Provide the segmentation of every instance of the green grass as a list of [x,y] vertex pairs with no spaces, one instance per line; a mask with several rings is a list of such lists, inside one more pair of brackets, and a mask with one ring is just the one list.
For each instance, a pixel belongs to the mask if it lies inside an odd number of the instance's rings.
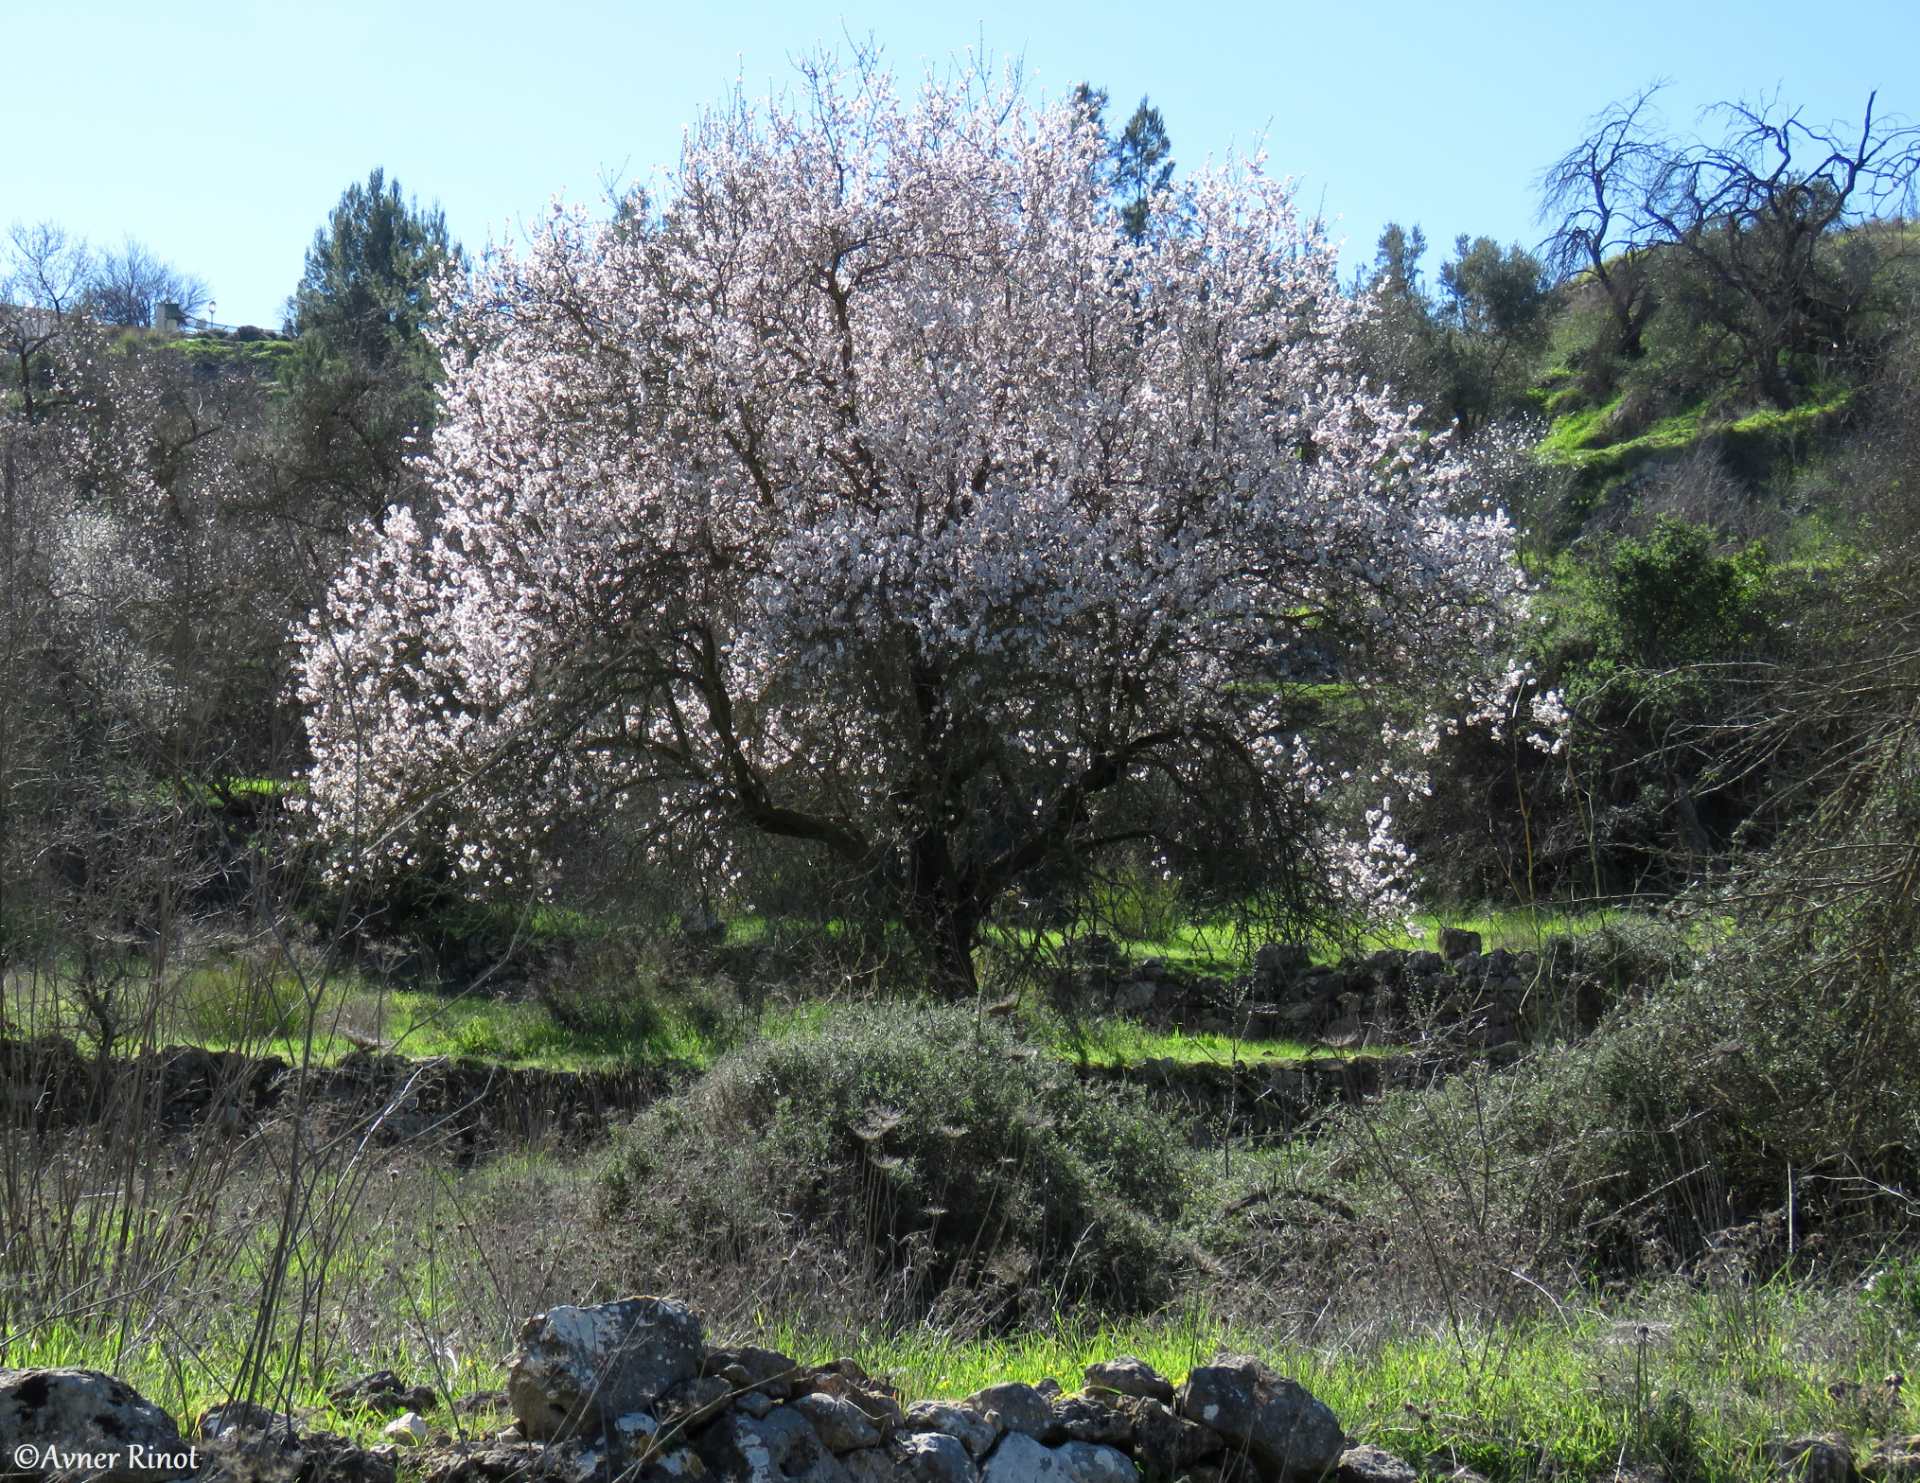
[[276,374],[295,348],[295,341],[278,337],[244,340],[207,336],[189,336],[165,342],[166,348],[194,365],[212,365],[222,367],[244,367]]
[[1222,1034],[1156,1030],[1129,1020],[1104,1017],[1072,1031],[1060,1026],[1046,1035],[1057,1053],[1072,1060],[1119,1067],[1134,1066],[1157,1059],[1187,1064],[1291,1064],[1314,1059],[1347,1059],[1356,1055],[1391,1054],[1395,1047],[1368,1047],[1364,1050],[1335,1049],[1293,1040],[1252,1040]]
[[[1289,1339],[1192,1305],[1151,1320],[1102,1323],[1059,1311],[1041,1326],[1006,1336],[962,1339],[932,1326],[828,1332],[771,1317],[746,1333],[709,1334],[710,1342],[750,1338],[811,1364],[846,1355],[898,1386],[905,1398],[959,1398],[997,1382],[1053,1380],[1077,1390],[1086,1364],[1131,1353],[1179,1384],[1193,1367],[1228,1353],[1251,1353],[1302,1384],[1335,1412],[1349,1436],[1412,1460],[1470,1466],[1498,1483],[1545,1478],[1609,1478],[1623,1461],[1715,1483],[1766,1478],[1768,1440],[1827,1432],[1850,1438],[1861,1456],[1877,1438],[1920,1430],[1920,1410],[1910,1398],[1884,1405],[1831,1392],[1836,1381],[1872,1389],[1916,1336],[1911,1271],[1901,1271],[1907,1289],[1891,1304],[1871,1287],[1839,1290],[1779,1280],[1756,1287],[1695,1288],[1672,1284],[1501,1326],[1418,1324],[1381,1334]],[[328,1286],[340,1295],[371,1287],[397,1306],[387,1333],[349,1338],[347,1328],[320,1315],[295,1362],[287,1333],[278,1340],[268,1371],[292,1373],[291,1401],[322,1425],[373,1442],[383,1417],[339,1413],[325,1399],[326,1389],[380,1366],[457,1396],[503,1383],[501,1355],[483,1346],[429,1338],[458,1323],[463,1301],[443,1252],[422,1256],[423,1233],[389,1228],[333,1253]],[[191,1355],[163,1336],[88,1333],[62,1320],[10,1335],[0,1349],[0,1362],[11,1366],[74,1365],[113,1372],[183,1419],[224,1399],[252,1315],[236,1309],[199,1332]],[[264,1236],[239,1265],[264,1258]],[[445,1409],[431,1423],[451,1425]]]
[[1427,911],[1415,914],[1405,929],[1371,935],[1364,940],[1365,947],[1438,950],[1442,931],[1447,928],[1463,929],[1481,934],[1482,950],[1539,951],[1552,939],[1584,936],[1624,917],[1624,912],[1601,910],[1573,912],[1553,907],[1517,907],[1468,912]]
[[[358,1050],[350,1034],[377,1040],[388,1052],[416,1059],[443,1057],[484,1059],[515,1066],[561,1071],[597,1071],[674,1061],[706,1065],[722,1047],[700,1017],[672,1004],[658,1004],[637,984],[630,1002],[609,1004],[590,1027],[569,1027],[536,1000],[388,988],[352,975],[302,983],[290,974],[262,975],[215,963],[171,978],[161,987],[141,986],[128,993],[128,1002],[150,1000],[154,1008],[153,1044],[183,1043],[329,1065]],[[14,975],[7,980],[6,1019],[24,1031],[84,1038],[91,1032],[69,987]],[[136,1024],[146,1016],[144,1002],[134,1015]]]
[[[119,991],[131,1026],[153,1019],[151,1044],[185,1043],[332,1065],[357,1049],[350,1036],[368,1037],[399,1056],[485,1059],[507,1065],[561,1071],[596,1071],[672,1061],[704,1066],[749,1028],[737,1004],[717,1018],[714,1008],[636,981],[629,991],[598,989],[583,1023],[563,1024],[537,998],[393,988],[348,972],[304,982],[289,972],[263,973],[236,959],[216,959],[152,984],[135,962]],[[1592,931],[1610,918],[1601,912],[1575,915],[1544,909],[1421,914],[1405,930],[1369,937],[1361,947],[1437,948],[1441,928],[1453,925],[1480,932],[1485,948],[1538,949],[1550,938]],[[1121,955],[1135,962],[1158,958],[1176,971],[1223,981],[1246,970],[1253,941],[1239,922],[1223,919],[1176,922],[1156,936],[1116,940]],[[1183,1060],[1290,1059],[1308,1053],[1302,1045],[1235,1043],[1223,1037],[1164,1035],[1116,1022],[1099,1028],[1095,1057],[1119,1064],[1154,1058]],[[56,977],[32,978],[17,970],[8,976],[0,1004],[9,1023],[31,1033],[62,1034],[85,1043],[93,1032],[69,984]],[[557,908],[544,908],[524,925],[527,937],[554,941],[592,936],[591,919]],[[765,1034],[809,1033],[808,1007],[774,1007],[752,1027]],[[1021,952],[1062,947],[1061,934],[1000,934],[997,944]],[[730,941],[752,943],[773,929],[749,917],[729,924]],[[1316,961],[1332,962],[1341,950],[1323,942],[1314,951]]]
[[[1300,1382],[1335,1411],[1350,1436],[1412,1460],[1445,1459],[1499,1480],[1612,1477],[1621,1462],[1659,1465],[1706,1480],[1760,1479],[1772,1473],[1763,1449],[1774,1438],[1830,1432],[1850,1437],[1862,1454],[1878,1437],[1908,1433],[1920,1426],[1920,1406],[1876,1410],[1828,1393],[1834,1381],[1873,1386],[1913,1340],[1912,1327],[1889,1328],[1871,1296],[1781,1281],[1760,1287],[1702,1290],[1673,1285],[1519,1324],[1453,1329],[1439,1323],[1360,1341],[1331,1335],[1322,1343],[1283,1342],[1194,1308],[1153,1322],[1117,1326],[1078,1324],[1069,1316],[1042,1332],[964,1343],[934,1332],[843,1336],[837,1341],[873,1372],[888,1375],[908,1394],[959,1397],[1002,1379],[1053,1379],[1074,1390],[1086,1364],[1125,1352],[1139,1356],[1178,1384],[1192,1366],[1229,1352],[1252,1353]],[[824,1358],[832,1344],[784,1331],[775,1337],[805,1359]]]
[[1600,480],[1615,477],[1650,459],[1684,451],[1706,436],[1723,436],[1737,446],[1769,446],[1818,431],[1847,409],[1853,397],[1850,390],[1819,392],[1811,402],[1789,409],[1764,408],[1737,418],[1710,419],[1706,402],[1660,420],[1630,438],[1614,439],[1609,435],[1609,422],[1624,399],[1624,393],[1603,406],[1570,411],[1556,418],[1533,452],[1538,459]]

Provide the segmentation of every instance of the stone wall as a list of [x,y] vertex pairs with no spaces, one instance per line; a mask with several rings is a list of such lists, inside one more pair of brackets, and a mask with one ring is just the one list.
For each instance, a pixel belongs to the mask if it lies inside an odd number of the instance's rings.
[[1477,933],[1444,932],[1441,951],[1385,949],[1334,964],[1314,964],[1304,948],[1272,942],[1256,951],[1252,973],[1228,980],[1178,969],[1161,958],[1129,963],[1106,939],[1089,938],[1063,973],[1061,988],[1077,1004],[1192,1033],[1220,1033],[1252,1040],[1292,1038],[1343,1048],[1437,1042],[1488,1050],[1553,1032],[1574,1033],[1592,1028],[1613,998],[1604,976],[1575,942],[1561,942],[1545,953],[1482,949]]

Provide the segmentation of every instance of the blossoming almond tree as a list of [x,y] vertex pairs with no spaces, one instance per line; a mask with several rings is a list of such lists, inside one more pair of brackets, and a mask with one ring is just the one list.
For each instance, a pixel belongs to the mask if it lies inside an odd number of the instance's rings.
[[685,826],[798,840],[885,897],[948,985],[970,985],[975,934],[996,904],[1044,871],[1121,845],[1179,859],[1234,846],[1304,901],[1330,864],[1312,819],[1320,772],[1296,734],[1299,687],[1330,672],[1355,681],[1458,690],[1481,668],[1520,587],[1501,515],[1471,509],[1399,409],[1345,370],[1354,306],[1337,290],[1334,250],[1255,163],[1199,176],[1131,242],[1097,183],[1098,138],[1081,109],[1031,107],[1015,87],[931,83],[909,101],[874,67],[810,69],[798,104],[730,104],[694,128],[660,198],[632,197],[609,225],[560,208],[525,252],[489,254],[461,298],[449,331],[445,414],[430,454],[437,509],[390,512],[376,542],[344,572],[305,637],[314,811],[373,861],[416,862],[429,817],[470,876],[515,874],[555,819],[614,807],[663,838]]

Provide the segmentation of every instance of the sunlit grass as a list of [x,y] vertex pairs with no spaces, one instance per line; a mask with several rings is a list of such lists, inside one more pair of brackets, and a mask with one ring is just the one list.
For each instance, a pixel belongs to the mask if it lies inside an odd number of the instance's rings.
[[[122,985],[130,1027],[155,1044],[186,1044],[328,1066],[370,1047],[409,1058],[471,1058],[546,1070],[592,1071],[671,1061],[705,1064],[718,1052],[715,1042],[694,1020],[671,1005],[656,1005],[637,984],[629,1004],[614,1004],[590,1026],[564,1025],[540,1001],[470,992],[448,993],[389,987],[349,974],[304,979],[288,973],[260,974],[212,964],[171,977],[163,983]],[[95,1032],[69,982],[13,974],[6,983],[6,1020],[24,1031],[88,1040]]]
[[1316,1059],[1347,1059],[1357,1055],[1391,1054],[1397,1047],[1371,1046],[1361,1049],[1339,1049],[1291,1039],[1251,1039],[1210,1032],[1189,1033],[1177,1030],[1157,1030],[1130,1020],[1103,1017],[1073,1028],[1053,1023],[1044,1033],[1059,1055],[1089,1064],[1128,1067],[1155,1060],[1214,1065],[1293,1064]]

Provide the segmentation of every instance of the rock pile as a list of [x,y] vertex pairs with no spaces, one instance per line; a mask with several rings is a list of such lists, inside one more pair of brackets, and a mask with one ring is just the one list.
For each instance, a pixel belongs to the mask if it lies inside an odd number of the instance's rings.
[[1147,1364],[1127,1357],[1088,1367],[1080,1392],[1015,1383],[995,1385],[959,1401],[905,1403],[896,1390],[847,1359],[809,1368],[768,1349],[705,1346],[697,1317],[681,1304],[657,1298],[635,1298],[589,1308],[559,1307],[528,1321],[509,1369],[507,1397],[518,1424],[502,1438],[443,1449],[425,1473],[431,1483],[498,1483],[510,1477],[543,1474],[577,1482],[619,1474],[653,1483],[705,1477],[763,1483],[1117,1483],[1140,1478],[1242,1479],[1249,1483],[1305,1483],[1333,1472],[1346,1446],[1335,1416],[1301,1387],[1248,1357],[1197,1367],[1178,1391]]
[[[84,1476],[101,1483],[164,1483],[191,1475],[204,1483],[474,1483],[968,1483],[1412,1483],[1424,1476],[1474,1483],[1479,1477],[1440,1454],[1417,1466],[1372,1445],[1350,1445],[1333,1413],[1303,1388],[1252,1357],[1225,1357],[1193,1369],[1179,1388],[1132,1356],[1087,1366],[1080,1391],[1067,1393],[1056,1382],[996,1384],[955,1402],[905,1402],[896,1389],[848,1359],[808,1367],[768,1348],[708,1346],[697,1315],[673,1300],[641,1296],[590,1307],[556,1307],[524,1324],[504,1393],[486,1392],[454,1405],[470,1417],[509,1407],[516,1423],[489,1438],[454,1442],[409,1408],[383,1431],[392,1441],[367,1449],[246,1400],[213,1408],[184,1441],[171,1418],[115,1378],[86,1370],[0,1370],[0,1436],[10,1447],[4,1477],[46,1483]],[[1774,1477],[1828,1483],[1902,1483],[1920,1476],[1920,1437],[1887,1439],[1860,1465],[1844,1437],[1780,1438],[1766,1450]],[[433,1398],[384,1370],[333,1393],[337,1402],[384,1413]]]
[[[202,1416],[192,1442],[200,1478],[228,1483],[393,1483],[400,1464],[426,1483],[501,1483],[532,1478],[575,1483],[681,1483],[1131,1483],[1185,1477],[1196,1483],[1307,1483],[1335,1475],[1348,1448],[1334,1414],[1300,1386],[1252,1358],[1230,1357],[1196,1368],[1178,1389],[1138,1358],[1122,1357],[1086,1368],[1083,1389],[1067,1394],[1054,1382],[996,1384],[961,1400],[906,1402],[894,1387],[848,1359],[810,1367],[767,1348],[707,1345],[698,1316],[678,1301],[638,1297],[590,1307],[556,1307],[527,1321],[510,1364],[504,1400],[516,1424],[489,1438],[459,1442],[432,1433],[412,1410],[385,1429],[392,1442],[364,1449],[254,1404],[235,1402]],[[171,1420],[118,1381],[88,1371],[0,1371],[0,1430],[12,1437],[106,1441],[138,1433],[179,1452],[184,1448]],[[383,1410],[418,1398],[385,1371],[346,1391],[351,1399]],[[157,1482],[181,1472],[106,1471],[101,1476]]]

